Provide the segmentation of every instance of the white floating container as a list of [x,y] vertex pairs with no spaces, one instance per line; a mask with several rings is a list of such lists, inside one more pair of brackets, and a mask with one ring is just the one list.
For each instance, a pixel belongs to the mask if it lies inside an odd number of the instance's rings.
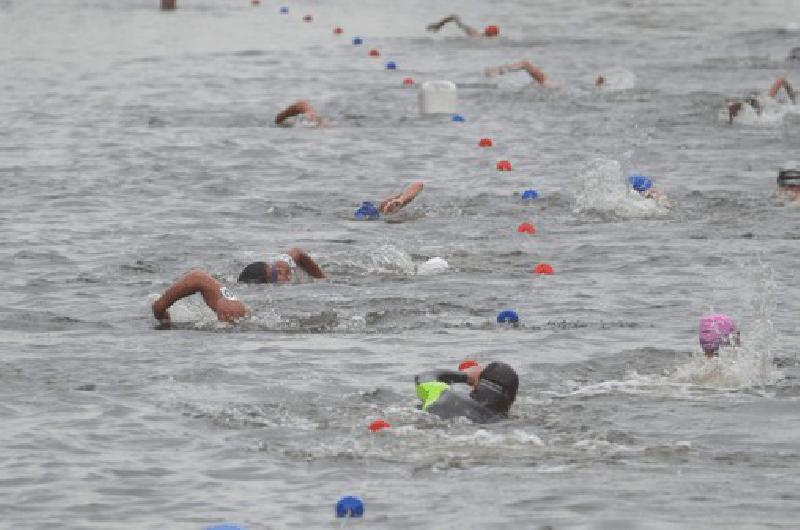
[[457,107],[457,89],[454,82],[446,80],[426,81],[419,87],[418,94],[418,98],[419,110],[421,114],[452,114],[456,113]]

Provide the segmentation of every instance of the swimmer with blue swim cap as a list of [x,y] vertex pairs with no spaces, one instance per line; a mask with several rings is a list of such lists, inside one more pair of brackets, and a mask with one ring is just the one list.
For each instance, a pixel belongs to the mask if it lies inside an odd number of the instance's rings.
[[298,100],[287,107],[275,116],[275,124],[279,126],[289,127],[295,123],[288,120],[294,117],[300,117],[308,123],[317,127],[323,128],[330,125],[330,120],[319,115],[316,110],[308,101],[302,100]]
[[[422,400],[421,409],[445,419],[457,417],[465,417],[476,423],[488,423],[507,417],[510,408],[516,397],[519,381],[517,373],[507,363],[493,362],[485,366],[475,365],[462,371],[443,370],[423,373],[414,377],[417,395]],[[456,384],[464,384],[472,390],[468,394],[462,393],[452,386]]]
[[653,180],[649,177],[635,172],[629,175],[627,180],[632,190],[636,192],[644,198],[655,200],[658,204],[667,208],[672,207],[665,193],[655,187]]
[[[152,305],[153,315],[163,329],[171,327],[171,320],[168,310],[176,301],[200,292],[207,306],[215,312],[219,321],[233,323],[249,314],[249,309],[219,281],[205,271],[197,269],[189,272],[167,289]],[[298,278],[298,273],[302,271],[312,277],[318,279],[327,277],[317,263],[301,248],[290,248],[287,253],[272,263],[256,262],[247,265],[239,276],[238,281],[245,283],[269,283],[278,284],[291,282]]]
[[426,28],[428,31],[437,32],[449,22],[453,22],[468,36],[474,38],[486,37],[487,38],[496,38],[499,34],[499,27],[496,25],[487,25],[482,32],[474,28],[463,23],[458,14],[451,14],[437,22],[429,24]]

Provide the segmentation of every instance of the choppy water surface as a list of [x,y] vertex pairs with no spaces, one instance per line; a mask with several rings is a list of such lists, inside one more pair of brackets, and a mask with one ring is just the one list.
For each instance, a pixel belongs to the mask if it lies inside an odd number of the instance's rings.
[[[334,527],[332,504],[345,493],[364,497],[367,527],[495,528],[795,528],[800,517],[800,402],[797,325],[800,210],[775,197],[776,170],[800,151],[800,115],[786,104],[730,127],[719,118],[726,99],[765,89],[780,74],[800,85],[800,63],[785,60],[790,48],[800,45],[800,6],[793,0],[702,2],[457,2],[457,9],[470,24],[499,23],[503,37],[493,42],[464,40],[452,26],[433,36],[424,25],[456,9],[451,2],[293,2],[284,17],[271,2],[254,9],[245,1],[178,0],[179,11],[162,14],[154,1],[0,1],[0,6],[0,225],[0,276],[4,301],[0,313],[0,526],[37,528],[198,528],[227,519],[256,528]],[[518,369],[523,383],[510,421],[489,426],[439,421],[416,411],[412,374],[436,367],[453,367],[464,358],[507,361]],[[198,299],[177,304],[175,331],[155,331],[148,302],[191,267],[203,267],[230,284],[254,312],[236,327],[218,325]],[[292,244],[307,248],[329,273],[330,281],[288,287],[236,286],[232,283],[245,263],[277,254]],[[713,364],[698,358],[697,317],[712,310],[731,313],[743,327],[743,348]],[[465,123],[416,116],[416,91],[400,88],[405,77],[456,80]],[[354,222],[351,211],[361,202],[395,193],[415,178],[425,180],[425,192],[394,222]],[[328,130],[274,128],[273,115],[297,97],[309,99],[337,124]],[[655,208],[627,194],[622,180],[629,169],[653,175],[675,207]],[[523,72],[487,81],[482,69],[523,58],[540,65],[559,86],[549,91],[532,86]],[[493,316],[506,307],[520,312],[520,327],[499,329]],[[423,274],[420,265],[435,255],[451,265],[441,274]],[[557,274],[539,278],[529,272],[538,261],[552,264]],[[394,427],[375,436],[365,425],[383,417]],[[542,198],[524,205],[517,194],[532,186]],[[605,71],[611,90],[594,91],[591,81]],[[536,224],[535,237],[515,233],[522,220]],[[511,174],[494,170],[499,159],[513,161]],[[494,138],[494,149],[476,147],[483,136]],[[362,48],[349,45],[353,34],[366,38]],[[398,72],[382,69],[387,59],[398,61]],[[381,59],[366,57],[370,46],[381,49]]]

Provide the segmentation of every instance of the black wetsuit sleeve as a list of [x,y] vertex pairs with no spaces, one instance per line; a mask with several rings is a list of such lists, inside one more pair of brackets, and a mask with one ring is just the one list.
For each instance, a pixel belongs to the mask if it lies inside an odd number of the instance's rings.
[[415,384],[418,385],[422,383],[436,381],[442,382],[447,384],[460,383],[468,383],[468,377],[466,373],[452,370],[439,370],[437,371],[424,372],[415,376]]

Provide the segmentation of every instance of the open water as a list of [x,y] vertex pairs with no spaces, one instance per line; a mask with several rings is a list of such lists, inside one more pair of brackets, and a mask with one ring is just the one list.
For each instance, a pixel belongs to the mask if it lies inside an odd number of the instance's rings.
[[[774,194],[777,169],[800,154],[800,113],[784,103],[730,126],[719,116],[728,98],[765,90],[779,74],[800,86],[800,63],[785,59],[800,42],[800,4],[796,0],[496,1],[359,0],[290,2],[287,16],[272,2],[179,0],[176,12],[160,12],[156,0],[0,0],[0,507],[1,528],[201,528],[227,520],[255,528],[339,528],[332,506],[342,494],[360,495],[366,503],[365,520],[346,523],[372,528],[552,528],[556,529],[793,528],[800,526],[800,387],[797,266],[800,261],[800,211]],[[466,358],[507,361],[519,371],[522,385],[510,420],[487,426],[435,419],[417,411],[412,376],[424,370],[453,367]],[[253,310],[253,317],[235,326],[218,325],[199,299],[187,299],[172,310],[177,330],[156,331],[148,303],[192,267],[204,268],[228,284]],[[328,281],[282,287],[234,285],[241,267],[296,245],[306,248],[331,276]],[[456,80],[465,123],[417,115],[415,89],[401,88],[407,78]],[[697,342],[698,317],[713,310],[733,315],[742,328],[743,346],[712,363],[702,359]],[[425,181],[424,193],[392,222],[356,222],[351,214],[362,200],[379,200],[417,179]],[[308,99],[336,124],[326,130],[273,127],[273,115],[299,97]],[[627,194],[623,177],[633,169],[654,176],[674,206],[666,210]],[[499,24],[499,40],[467,40],[451,25],[434,35],[424,25],[455,10],[472,25]],[[558,86],[541,90],[521,72],[487,80],[482,69],[526,58],[540,66]],[[506,329],[493,322],[500,309],[516,309],[522,324]],[[440,256],[451,266],[440,274],[426,274],[421,263]],[[380,417],[393,427],[374,435],[365,426]],[[555,267],[552,277],[530,273],[539,261]],[[523,220],[536,225],[535,236],[515,233]],[[524,204],[518,194],[529,187],[542,197]],[[607,90],[592,87],[598,72],[610,78]],[[510,174],[494,170],[501,158],[514,164]],[[480,137],[492,137],[495,148],[478,149]]]

